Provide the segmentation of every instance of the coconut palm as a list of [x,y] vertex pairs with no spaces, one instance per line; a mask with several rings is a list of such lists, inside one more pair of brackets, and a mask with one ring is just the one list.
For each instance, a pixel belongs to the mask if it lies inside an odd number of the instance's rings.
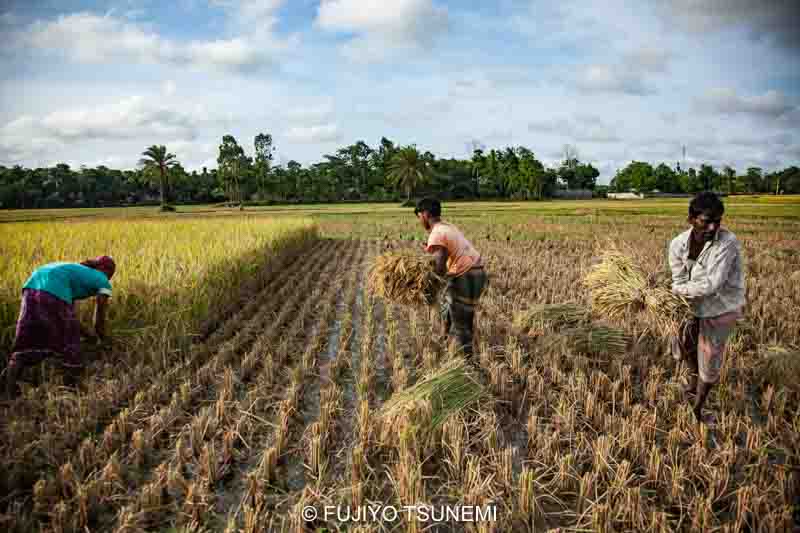
[[140,159],[139,164],[147,171],[154,173],[157,169],[159,178],[161,210],[167,210],[166,198],[167,178],[167,170],[178,164],[175,154],[169,153],[164,145],[151,145],[143,154],[144,158]]
[[390,163],[387,177],[390,182],[396,186],[405,189],[407,195],[407,199],[410,201],[413,191],[419,186],[426,182],[430,174],[430,166],[429,159],[424,157],[414,145],[402,148],[393,156]]

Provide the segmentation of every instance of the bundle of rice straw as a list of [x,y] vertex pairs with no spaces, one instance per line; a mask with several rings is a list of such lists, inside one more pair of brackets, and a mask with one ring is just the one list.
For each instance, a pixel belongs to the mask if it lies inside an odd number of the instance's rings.
[[485,390],[474,373],[462,358],[456,358],[424,378],[413,386],[394,393],[390,399],[384,404],[378,416],[385,423],[384,427],[395,427],[397,420],[409,414],[426,413],[421,429],[427,432],[432,431],[443,424],[448,418],[485,397]]
[[620,355],[625,353],[629,342],[629,337],[622,331],[601,325],[593,324],[588,326],[571,328],[561,332],[561,334],[566,340],[569,347],[579,353],[591,356],[606,355]]
[[637,319],[642,320],[655,333],[666,338],[677,334],[690,317],[690,306],[684,298],[672,293],[668,276],[654,275],[647,275],[641,266],[636,263],[631,254],[624,254],[614,243],[609,242],[601,256],[601,262],[592,267],[584,279],[584,283],[590,291],[592,300],[592,309],[599,315],[609,319],[619,321],[634,313],[638,313]]
[[761,358],[756,368],[756,384],[763,389],[768,385],[773,385],[776,390],[784,388],[800,394],[800,347],[786,347],[778,345],[761,346]]
[[390,251],[376,257],[370,270],[367,286],[372,293],[394,302],[406,305],[430,305],[436,301],[439,293],[445,285],[446,280],[434,272],[431,266],[430,258],[411,251]]
[[515,313],[514,318],[514,326],[518,329],[529,334],[540,333],[544,333],[545,328],[580,324],[589,318],[589,313],[587,309],[575,303],[555,303],[553,304],[543,304],[534,306],[526,310]]

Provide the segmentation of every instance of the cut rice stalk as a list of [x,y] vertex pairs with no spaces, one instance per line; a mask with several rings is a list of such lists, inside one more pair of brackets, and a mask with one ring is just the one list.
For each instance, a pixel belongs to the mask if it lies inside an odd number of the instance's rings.
[[619,330],[600,325],[593,324],[589,326],[572,328],[562,332],[562,336],[566,339],[568,346],[576,352],[591,356],[606,355],[620,355],[625,353],[628,345],[629,337],[623,332]]
[[584,283],[590,291],[592,299],[592,308],[595,313],[611,320],[621,321],[633,314],[638,314],[637,319],[644,322],[655,334],[667,338],[678,334],[682,326],[690,316],[690,306],[684,298],[671,292],[668,276],[658,273],[647,275],[639,264],[633,258],[633,254],[623,253],[614,242],[608,242],[601,256],[601,262],[594,266],[584,278]]
[[431,431],[442,425],[445,421],[465,408],[485,397],[485,390],[463,359],[458,358],[440,368],[413,386],[396,393],[383,405],[378,418],[391,425],[400,417],[423,408],[430,416],[425,418],[423,430]]
[[520,330],[526,332],[543,332],[546,327],[555,327],[580,324],[589,318],[589,311],[585,308],[575,303],[556,303],[554,304],[547,304],[537,305],[529,309],[515,313],[514,318],[514,326]]
[[409,305],[431,305],[436,301],[447,280],[434,272],[431,265],[430,258],[409,251],[388,252],[376,257],[370,270],[367,286],[371,293],[400,304]]

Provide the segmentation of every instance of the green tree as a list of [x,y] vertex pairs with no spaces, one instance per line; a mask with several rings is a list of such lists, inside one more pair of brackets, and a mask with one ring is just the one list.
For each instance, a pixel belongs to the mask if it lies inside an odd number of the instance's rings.
[[219,155],[217,159],[218,167],[218,175],[221,180],[226,191],[226,195],[231,203],[237,203],[242,207],[242,202],[240,184],[241,172],[245,158],[244,150],[232,135],[224,135],[219,148]]
[[792,166],[785,169],[780,172],[779,181],[780,188],[784,193],[793,194],[800,193],[800,169],[796,166]]
[[349,172],[349,176],[352,180],[355,196],[356,198],[361,199],[362,194],[367,183],[370,170],[370,157],[373,151],[364,141],[360,140],[353,144],[337,151],[337,155],[342,161],[346,162]]
[[145,157],[140,159],[139,163],[146,173],[151,175],[155,173],[158,177],[160,189],[160,201],[162,210],[167,210],[167,204],[168,170],[178,164],[175,154],[169,153],[164,145],[153,145],[141,154]]
[[592,164],[578,164],[574,170],[575,188],[582,189],[594,190],[596,186],[596,181],[599,176],[599,172]]
[[729,194],[734,194],[736,191],[736,173],[735,169],[728,165],[723,168],[722,176],[723,174],[725,182],[726,188],[726,192]]
[[474,184],[473,187],[475,197],[479,197],[480,193],[481,173],[486,161],[483,150],[480,148],[476,148],[473,152],[470,164],[470,169]]
[[270,191],[270,186],[269,177],[274,154],[274,149],[273,140],[271,134],[258,133],[254,140],[255,155],[254,168],[259,195],[264,195]]
[[749,167],[743,177],[742,175],[742,185],[746,192],[753,193],[762,192],[763,184],[763,170],[759,167]]
[[643,162],[633,161],[624,168],[619,170],[612,180],[611,185],[616,192],[625,192],[629,190],[634,190],[638,192],[646,192],[651,191],[655,188],[656,178],[653,167],[649,163]]
[[542,199],[545,183],[545,172],[543,164],[536,158],[532,151],[524,147],[519,147],[516,151],[518,161],[517,165],[517,169],[511,180],[511,185],[515,192],[525,197],[526,199],[532,196],[538,199]]
[[410,201],[413,193],[417,188],[428,180],[430,175],[430,165],[429,160],[420,153],[416,146],[412,145],[398,150],[391,162],[388,178],[389,184],[406,191],[407,196],[407,200]]
[[710,191],[718,188],[721,180],[720,181],[719,175],[712,166],[702,163],[698,177],[702,184],[703,190]]
[[668,165],[661,163],[654,169],[655,179],[655,188],[662,192],[671,193],[679,192],[680,188],[677,175]]

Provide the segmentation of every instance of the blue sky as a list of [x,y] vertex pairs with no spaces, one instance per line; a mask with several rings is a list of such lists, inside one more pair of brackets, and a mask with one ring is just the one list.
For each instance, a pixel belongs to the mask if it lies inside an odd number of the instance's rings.
[[0,164],[48,165],[57,162],[132,168],[147,145],[166,144],[188,168],[214,167],[221,136],[230,133],[252,154],[253,137],[261,131],[273,134],[279,163],[294,159],[307,165],[358,139],[375,146],[383,135],[402,145],[414,143],[443,157],[466,157],[473,146],[498,147],[525,145],[547,164],[558,164],[565,144],[576,146],[581,159],[597,165],[604,183],[632,159],[675,164],[685,143],[688,162],[772,169],[800,162],[800,7],[781,0],[564,1],[500,0],[495,2],[424,0],[118,0],[110,2],[74,0],[0,1],[0,30],[7,44],[0,51]]

